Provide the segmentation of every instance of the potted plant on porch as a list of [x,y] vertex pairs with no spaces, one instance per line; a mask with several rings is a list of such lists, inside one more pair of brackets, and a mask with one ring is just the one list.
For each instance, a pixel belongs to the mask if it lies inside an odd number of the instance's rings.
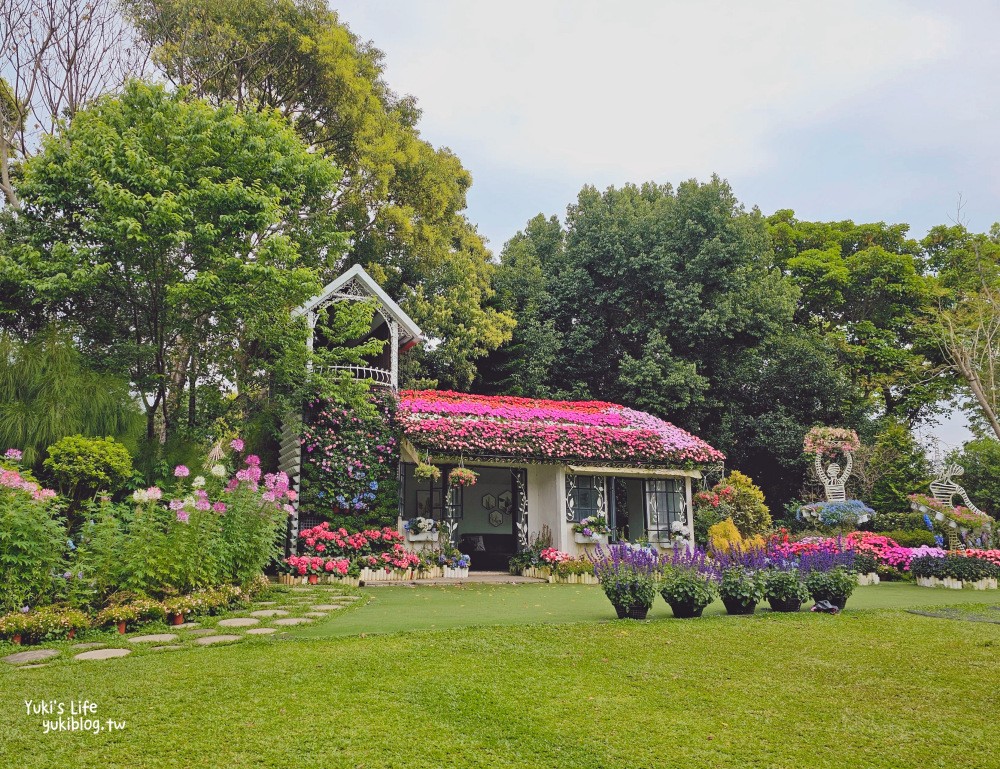
[[577,544],[595,544],[605,540],[610,531],[606,517],[602,515],[595,515],[583,519],[573,525],[574,539]]
[[406,521],[404,527],[407,533],[407,539],[412,542],[436,542],[439,537],[439,528],[438,521],[431,518],[421,517],[416,517]]
[[655,598],[659,567],[657,555],[647,550],[634,549],[624,545],[615,544],[610,546],[606,554],[599,544],[595,558],[595,573],[603,590],[615,608],[618,618],[645,619]]

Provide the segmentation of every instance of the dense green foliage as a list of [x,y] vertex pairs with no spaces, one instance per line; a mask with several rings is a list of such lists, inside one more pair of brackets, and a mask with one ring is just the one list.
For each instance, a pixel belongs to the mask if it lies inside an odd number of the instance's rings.
[[25,466],[37,466],[48,446],[68,435],[102,436],[111,435],[126,439],[134,438],[141,425],[140,411],[129,393],[128,380],[111,373],[98,373],[88,368],[69,335],[48,326],[25,341],[8,332],[0,332],[0,448],[15,447],[23,450]]
[[338,229],[352,232],[351,260],[362,264],[397,298],[430,338],[440,341],[434,348],[414,350],[408,361],[411,377],[466,388],[474,376],[476,359],[509,338],[513,318],[488,305],[492,265],[482,239],[462,213],[472,178],[452,151],[435,148],[420,137],[417,125],[420,113],[413,98],[396,96],[383,80],[383,53],[354,35],[331,9],[315,0],[171,0],[133,0],[129,3],[141,37],[154,48],[154,57],[167,79],[218,105],[234,105],[240,113],[274,108],[289,119],[303,140],[344,171],[332,208]]
[[22,492],[0,488],[0,614],[50,600],[57,588],[56,580],[61,578],[67,543],[66,525],[54,501],[37,501]]
[[343,526],[352,531],[395,524],[399,513],[399,488],[397,473],[400,455],[394,419],[395,401],[382,394],[365,395],[364,399],[337,400],[315,399],[309,402],[302,436],[303,456],[300,509],[305,513],[327,519],[337,527]]
[[43,466],[47,477],[51,479],[59,493],[77,502],[98,492],[116,493],[133,474],[132,458],[127,449],[112,438],[87,438],[80,435],[66,436],[48,447]]
[[480,388],[491,391],[511,391],[530,396],[600,398],[651,411],[694,431],[726,452],[730,463],[758,479],[769,498],[788,499],[803,483],[802,436],[815,422],[855,424],[864,415],[864,398],[840,365],[838,345],[818,329],[795,321],[801,291],[776,266],[767,222],[757,211],[746,212],[723,180],[685,182],[678,187],[651,184],[606,189],[584,188],[569,212],[565,229],[556,220],[537,217],[505,246],[494,282],[500,308],[515,313],[519,324],[509,345],[503,346],[480,366]]
[[337,258],[345,242],[330,214],[330,198],[340,175],[332,163],[310,151],[283,119],[271,112],[239,114],[231,107],[218,108],[156,86],[130,83],[120,98],[104,98],[77,114],[61,135],[47,142],[42,153],[25,163],[20,187],[26,236],[5,266],[5,276],[20,283],[36,312],[66,315],[76,327],[80,345],[95,368],[128,373],[132,387],[141,394],[147,418],[147,437],[167,436],[179,425],[193,426],[198,417],[197,383],[235,383],[243,393],[266,390],[284,355],[301,349],[305,329],[289,312],[320,288],[320,270]]

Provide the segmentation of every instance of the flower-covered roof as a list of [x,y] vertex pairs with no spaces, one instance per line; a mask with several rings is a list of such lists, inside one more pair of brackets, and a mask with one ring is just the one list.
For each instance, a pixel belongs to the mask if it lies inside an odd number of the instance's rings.
[[487,456],[539,461],[591,461],[648,466],[673,466],[693,463],[702,464],[724,460],[723,454],[692,434],[647,413],[600,401],[555,401],[503,396],[487,396],[435,390],[411,391],[401,391],[398,415],[405,437],[420,450],[455,456]]

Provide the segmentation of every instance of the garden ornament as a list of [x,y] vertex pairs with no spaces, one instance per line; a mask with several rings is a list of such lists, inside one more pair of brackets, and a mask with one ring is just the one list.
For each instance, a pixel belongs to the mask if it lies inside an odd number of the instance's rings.
[[948,464],[941,473],[930,485],[932,495],[936,500],[949,507],[953,506],[953,500],[955,496],[959,496],[966,507],[974,513],[983,514],[971,501],[965,489],[953,480],[953,476],[960,476],[964,474],[964,468],[956,464]]
[[824,485],[827,501],[832,502],[839,502],[846,501],[846,483],[851,473],[853,465],[852,452],[844,452],[846,457],[846,466],[842,472],[839,463],[831,463],[824,469],[820,453],[814,454],[815,468],[820,482]]

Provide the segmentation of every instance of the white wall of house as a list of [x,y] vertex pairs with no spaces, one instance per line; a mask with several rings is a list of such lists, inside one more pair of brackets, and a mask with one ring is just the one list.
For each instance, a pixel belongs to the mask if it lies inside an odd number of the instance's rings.
[[[557,465],[530,465],[527,470],[528,500],[528,526],[531,538],[541,531],[543,526],[548,526],[552,534],[554,548],[568,550],[565,531],[564,469]],[[568,542],[572,542],[571,535]]]

